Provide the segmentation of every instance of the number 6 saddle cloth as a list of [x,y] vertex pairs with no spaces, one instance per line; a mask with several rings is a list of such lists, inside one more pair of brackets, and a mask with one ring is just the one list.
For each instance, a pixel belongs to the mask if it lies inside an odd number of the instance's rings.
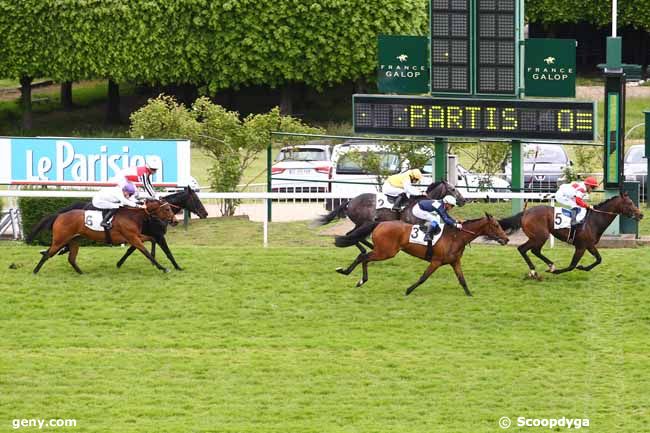
[[[423,225],[413,225],[409,238],[409,243],[412,243],[422,245],[428,245],[428,241],[424,241],[424,237],[427,231],[427,227]],[[438,234],[434,235],[431,244],[435,245],[440,238],[441,238],[446,226],[443,222],[439,226],[441,230]]]
[[[104,231],[104,227],[100,226],[103,219],[103,215],[102,211],[92,210],[86,210],[84,216],[84,220],[85,226],[91,230],[96,231]],[[110,222],[114,218],[111,218]]]

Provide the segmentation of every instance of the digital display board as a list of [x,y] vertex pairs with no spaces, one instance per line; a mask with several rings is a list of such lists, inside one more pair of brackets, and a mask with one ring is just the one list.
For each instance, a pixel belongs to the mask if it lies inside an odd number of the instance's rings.
[[476,0],[476,41],[477,59],[476,76],[476,94],[515,94],[515,76],[516,72],[515,63],[516,32],[515,17],[516,0]]
[[467,94],[471,93],[470,76],[470,0],[430,0],[430,25],[431,93],[454,93]]
[[408,97],[373,95],[353,95],[353,116],[355,133],[365,133],[430,136],[435,137],[468,137],[518,139],[581,140],[594,141],[596,126],[596,106],[594,102],[502,99],[500,100],[439,98],[414,96]]

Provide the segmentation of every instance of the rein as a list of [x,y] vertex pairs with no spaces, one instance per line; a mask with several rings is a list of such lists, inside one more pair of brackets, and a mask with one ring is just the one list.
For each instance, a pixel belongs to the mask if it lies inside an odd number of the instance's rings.
[[595,208],[590,209],[594,212],[599,213],[610,215],[621,215],[621,213],[610,212],[606,211],[599,210]]

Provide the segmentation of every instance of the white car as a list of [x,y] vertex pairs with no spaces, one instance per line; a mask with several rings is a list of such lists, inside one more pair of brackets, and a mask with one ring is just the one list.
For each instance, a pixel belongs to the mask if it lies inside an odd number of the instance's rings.
[[648,162],[647,157],[645,154],[645,145],[633,145],[626,152],[624,160],[624,172],[626,181],[639,181],[641,190],[644,196],[648,193],[645,190],[645,185],[648,173]]
[[[468,192],[509,192],[510,188],[510,183],[506,180],[497,176],[490,176],[486,174],[472,172],[466,169],[461,164],[456,164],[455,169],[456,180],[449,179],[450,183],[454,184],[461,194]],[[431,174],[434,161],[431,159],[423,169],[423,173]],[[454,155],[450,155],[449,163],[454,163],[457,159]],[[448,169],[449,176],[453,176],[452,169],[448,163]]]
[[[372,193],[380,191],[382,185],[378,183],[377,176],[367,172],[359,165],[358,158],[368,154],[378,155],[380,159],[380,165],[382,172],[386,175],[393,175],[408,169],[408,161],[400,160],[400,156],[377,142],[362,140],[351,140],[334,147],[332,157],[333,167],[331,193],[337,193],[343,198],[349,198],[365,193]],[[422,190],[431,182],[431,177],[425,174],[421,180]]]
[[329,192],[329,182],[332,170],[331,151],[331,146],[327,144],[307,143],[303,145],[285,147],[280,150],[271,169],[271,188],[273,192],[287,192],[306,193]]

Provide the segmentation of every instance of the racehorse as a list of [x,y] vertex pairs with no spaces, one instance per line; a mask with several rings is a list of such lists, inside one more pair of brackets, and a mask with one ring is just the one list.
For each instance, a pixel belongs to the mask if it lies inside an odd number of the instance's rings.
[[[113,244],[128,243],[140,250],[158,269],[168,273],[168,270],[160,265],[144,246],[141,235],[142,227],[145,221],[151,217],[155,217],[175,225],[177,221],[169,203],[157,200],[147,200],[144,208],[120,208],[114,217],[110,233]],[[33,271],[35,275],[47,260],[56,254],[67,245],[69,249],[68,261],[77,273],[83,273],[75,261],[79,250],[79,245],[75,238],[82,236],[97,242],[105,242],[105,232],[88,229],[85,225],[85,210],[77,209],[59,215],[55,220],[52,226],[52,243],[48,249],[42,253],[42,258]]]
[[[358,288],[368,280],[367,266],[368,262],[385,260],[393,257],[401,250],[413,256],[426,260],[427,246],[411,243],[410,238],[413,225],[398,221],[386,222],[367,224],[345,236],[337,236],[334,243],[338,247],[347,247],[355,244],[361,239],[365,239],[372,231],[373,250],[368,253],[360,253],[348,268],[336,268],[337,272],[346,275],[350,274],[358,264],[362,263],[363,271],[362,279],[356,283]],[[463,222],[461,231],[450,225],[445,226],[441,237],[433,247],[433,254],[428,267],[416,283],[408,287],[405,294],[409,295],[414,289],[426,281],[433,272],[441,266],[447,264],[452,266],[461,285],[467,296],[472,296],[467,286],[461,267],[461,259],[466,245],[479,236],[485,236],[504,245],[508,242],[508,238],[495,218],[486,213],[484,217]]]
[[[203,219],[207,217],[208,213],[201,202],[195,191],[189,187],[186,187],[181,191],[165,196],[164,200],[170,204],[175,214],[179,214],[182,209],[186,209]],[[160,245],[167,257],[173,265],[175,269],[182,270],[175,260],[164,237],[167,229],[167,223],[154,218],[144,220],[142,232],[146,237],[145,240],[151,240],[152,244],[151,251],[151,255],[155,258],[155,244]],[[43,217],[34,227],[26,238],[26,243],[31,243],[37,234],[45,228],[51,228],[57,216],[68,211],[76,209],[95,209],[90,202],[77,202],[52,214]],[[135,247],[131,246],[118,262],[118,269],[135,250]],[[66,246],[58,254],[66,254],[70,249]]]
[[[597,244],[605,230],[619,214],[639,220],[644,216],[625,192],[618,195],[610,198],[588,210],[587,215],[574,237],[573,242],[575,249],[573,257],[569,266],[562,269],[556,269],[554,263],[540,252],[550,234],[563,241],[569,243],[570,229],[554,229],[554,208],[550,206],[536,206],[505,219],[499,220],[501,227],[509,233],[522,229],[529,239],[517,248],[528,265],[529,270],[528,276],[535,279],[541,279],[527,253],[529,249],[549,267],[548,272],[559,274],[575,269],[589,271],[601,263],[602,259],[596,247]],[[586,249],[595,257],[595,262],[587,266],[577,265],[584,254]]]
[[[413,206],[422,199],[441,199],[447,195],[453,195],[456,199],[459,206],[463,206],[466,201],[457,189],[446,181],[440,181],[432,183],[428,186],[424,196],[411,196],[402,210],[398,212],[394,211],[389,208],[383,208],[377,209],[377,195],[374,193],[364,193],[348,201],[343,203],[328,214],[320,217],[315,221],[315,225],[324,225],[338,218],[343,218],[347,216],[356,226],[346,234],[350,234],[366,224],[370,224],[376,221],[385,221],[400,220],[412,224],[420,224],[424,222],[413,215],[412,210]],[[361,244],[365,245],[369,248],[373,248],[372,244],[363,238],[355,244],[362,254],[367,253]]]

